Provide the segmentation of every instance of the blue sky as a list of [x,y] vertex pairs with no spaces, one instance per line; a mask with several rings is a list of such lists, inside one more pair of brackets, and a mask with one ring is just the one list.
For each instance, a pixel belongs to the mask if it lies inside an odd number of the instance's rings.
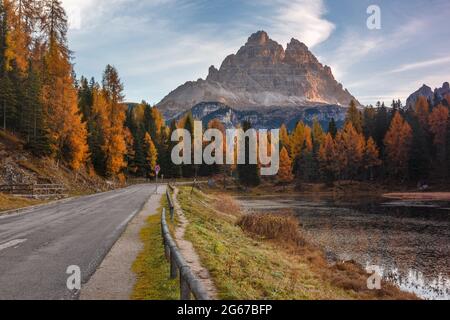
[[[75,53],[75,68],[78,75],[101,77],[102,70],[109,63],[117,67],[124,83],[127,102],[145,100],[156,104],[169,92],[185,82],[206,77],[210,64],[218,67],[226,56],[237,51],[243,45],[250,34],[258,30],[266,30],[270,37],[284,46],[293,37],[307,44],[322,63],[330,65],[336,78],[364,104],[374,103],[378,100],[390,101],[399,98],[403,100],[424,83],[434,88],[450,80],[450,0],[318,0],[186,0],[63,0],[72,22],[69,32],[70,47]],[[369,30],[366,25],[368,5],[377,4],[381,10],[381,30]]]

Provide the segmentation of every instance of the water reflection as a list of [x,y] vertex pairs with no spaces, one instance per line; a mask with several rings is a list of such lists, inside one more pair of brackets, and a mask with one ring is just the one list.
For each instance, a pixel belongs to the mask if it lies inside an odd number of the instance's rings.
[[393,201],[379,198],[371,198],[357,199],[324,197],[316,194],[307,196],[285,197],[241,198],[241,205],[248,210],[263,211],[292,208],[299,218],[309,238],[323,248],[330,259],[347,260],[353,259],[364,266],[375,265],[380,266],[384,278],[391,280],[404,290],[412,292],[426,299],[450,299],[450,202]]

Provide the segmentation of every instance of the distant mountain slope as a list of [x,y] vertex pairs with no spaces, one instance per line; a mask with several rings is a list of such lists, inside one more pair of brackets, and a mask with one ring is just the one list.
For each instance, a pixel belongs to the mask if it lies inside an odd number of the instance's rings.
[[[320,105],[348,106],[351,100],[356,99],[335,80],[330,68],[322,65],[303,43],[294,39],[288,44],[286,50],[276,42],[270,39],[265,31],[259,31],[251,36],[243,47],[235,54],[229,55],[223,62],[218,71],[214,66],[210,67],[208,77],[194,82],[188,82],[174,90],[161,101],[157,106],[164,114],[167,119],[171,119],[183,113],[199,103],[211,101],[221,103],[239,111],[256,111],[260,112],[264,109],[276,110],[288,107],[296,109],[300,107],[310,107]],[[284,117],[283,121],[288,120]]]
[[324,129],[328,128],[329,121],[333,118],[338,126],[342,126],[345,120],[346,113],[346,109],[336,105],[324,105],[311,107],[295,108],[276,108],[261,110],[237,110],[219,102],[204,102],[196,105],[192,109],[178,115],[175,119],[181,119],[186,113],[190,111],[195,119],[202,121],[205,127],[211,120],[216,119],[222,122],[228,128],[236,127],[241,124],[245,120],[250,121],[254,127],[258,129],[262,128],[267,129],[279,128],[284,123],[290,131],[294,129],[299,119],[310,125],[316,117]]
[[424,85],[415,92],[409,96],[406,102],[406,107],[409,108],[414,108],[416,103],[417,99],[421,96],[425,97],[428,100],[433,102],[436,98],[440,100],[442,100],[446,95],[450,94],[450,84],[446,81],[442,86],[441,88],[437,88],[433,91],[430,87],[424,84]]

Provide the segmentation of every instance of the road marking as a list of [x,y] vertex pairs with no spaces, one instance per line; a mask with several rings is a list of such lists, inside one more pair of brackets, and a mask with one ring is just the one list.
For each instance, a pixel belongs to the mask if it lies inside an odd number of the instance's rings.
[[8,248],[13,247],[20,244],[28,240],[26,239],[17,239],[1,244],[0,245],[0,251],[1,251]]

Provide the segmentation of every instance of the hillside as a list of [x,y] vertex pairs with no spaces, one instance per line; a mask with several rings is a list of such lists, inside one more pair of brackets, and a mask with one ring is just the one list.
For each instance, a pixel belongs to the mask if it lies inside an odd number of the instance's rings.
[[[24,148],[24,141],[11,134],[0,131],[0,185],[5,184],[63,184],[66,188],[69,195],[87,194],[107,190],[113,186],[92,172],[90,174],[85,170],[81,170],[77,172],[71,170],[63,163],[58,163],[48,158],[38,158]],[[0,211],[35,203],[33,201],[19,200],[15,198],[0,194]]]

